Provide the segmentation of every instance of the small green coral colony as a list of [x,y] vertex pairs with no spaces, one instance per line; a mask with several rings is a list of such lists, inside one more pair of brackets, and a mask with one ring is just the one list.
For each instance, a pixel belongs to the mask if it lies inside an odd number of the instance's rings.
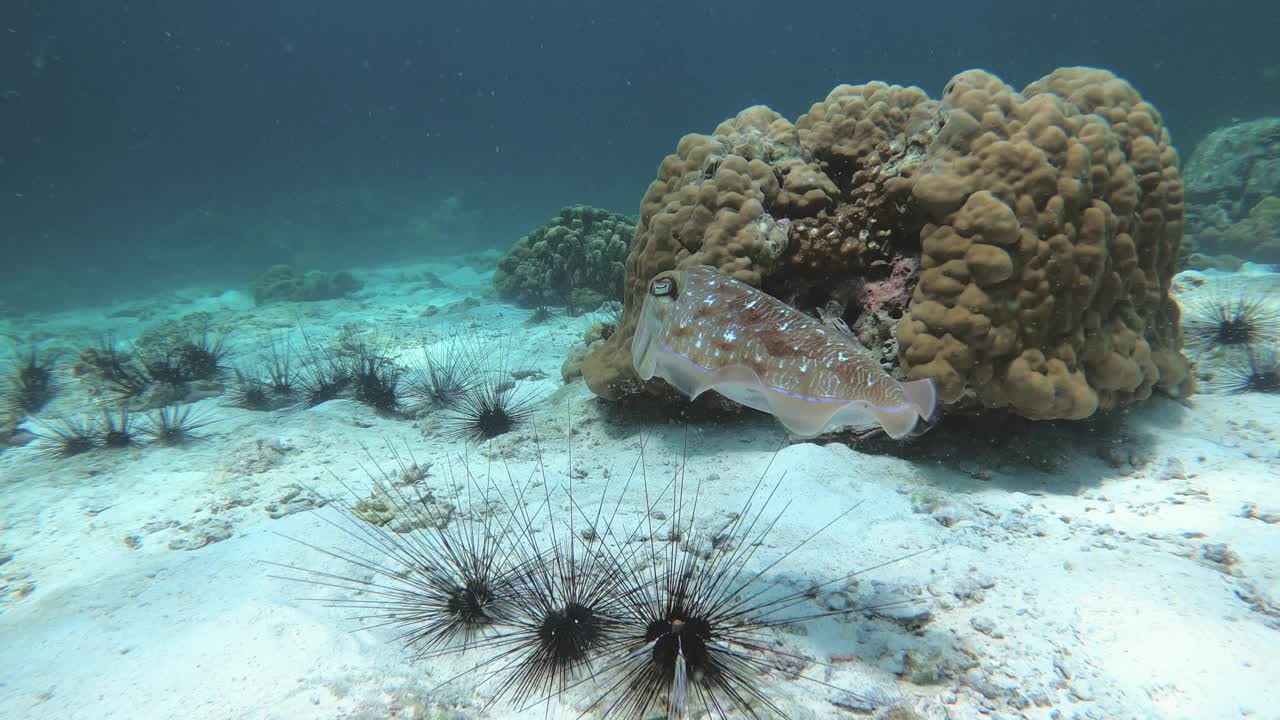
[[564,306],[573,309],[592,310],[608,300],[623,300],[624,264],[636,224],[635,219],[602,209],[588,206],[563,207],[559,215],[522,238],[499,261],[493,280],[494,287],[503,299],[529,306],[546,305]]

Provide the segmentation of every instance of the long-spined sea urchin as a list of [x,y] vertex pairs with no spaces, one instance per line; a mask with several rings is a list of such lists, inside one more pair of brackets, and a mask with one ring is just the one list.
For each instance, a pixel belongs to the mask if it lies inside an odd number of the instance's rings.
[[59,459],[71,457],[92,451],[101,445],[101,436],[97,423],[91,418],[64,418],[59,419],[59,426],[47,426],[47,434],[37,434],[42,440],[40,455],[48,459]]
[[448,432],[455,437],[478,443],[487,442],[514,430],[530,418],[540,398],[537,394],[519,385],[513,378],[509,364],[510,348],[504,347],[483,357],[480,350],[473,350],[471,363],[473,381],[459,399],[447,419]]
[[1227,394],[1260,393],[1280,393],[1280,359],[1275,351],[1269,348],[1250,348],[1246,353],[1229,358],[1210,382],[1210,387],[1216,391]]
[[424,357],[410,383],[410,391],[424,408],[430,411],[446,410],[456,407],[476,381],[472,357],[461,338],[455,335],[437,348],[427,349],[424,342]]
[[203,438],[198,431],[215,421],[205,414],[194,410],[191,405],[171,405],[159,408],[151,412],[146,418],[147,422],[139,426],[139,432],[157,444],[168,447],[178,447]]
[[38,350],[33,346],[24,353],[20,353],[7,379],[8,386],[0,393],[0,397],[15,413],[32,414],[39,412],[57,394],[57,385],[54,380],[53,369],[54,355],[45,355],[42,359]]
[[328,503],[339,510],[341,518],[324,520],[354,541],[353,550],[323,549],[301,540],[296,541],[359,570],[355,573],[338,573],[278,564],[290,573],[281,578],[346,591],[351,596],[324,601],[330,606],[356,611],[356,618],[400,630],[397,637],[412,653],[415,661],[445,653],[465,650],[505,618],[512,601],[512,576],[519,564],[510,561],[514,518],[494,511],[507,503],[497,501],[497,490],[488,478],[478,479],[466,470],[456,476],[450,466],[448,482],[451,492],[441,497],[416,486],[424,474],[418,465],[393,451],[398,474],[389,473],[374,463],[366,473],[372,495],[363,499],[350,487],[342,482],[347,497],[332,498]]
[[1184,334],[1189,344],[1206,351],[1222,348],[1246,348],[1280,342],[1280,308],[1266,298],[1252,296],[1237,288],[1227,288],[1208,297],[1189,304],[1183,323]]

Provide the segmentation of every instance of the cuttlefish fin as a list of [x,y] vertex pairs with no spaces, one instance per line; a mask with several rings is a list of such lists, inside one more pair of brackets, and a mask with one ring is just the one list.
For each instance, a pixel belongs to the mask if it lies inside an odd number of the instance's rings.
[[775,395],[770,398],[771,411],[790,433],[801,438],[812,438],[826,432],[830,427],[836,408],[829,406],[817,405],[812,402],[780,395]]
[[937,401],[938,397],[936,385],[932,379],[923,379],[899,383],[919,417],[927,423],[932,422],[937,410]]
[[915,428],[920,418],[915,407],[893,407],[889,408],[873,407],[870,412],[877,420],[885,433],[894,439],[900,439],[908,436]]
[[831,405],[818,404],[804,399],[793,397],[763,384],[755,370],[744,365],[731,365],[705,377],[704,383],[695,389],[699,393],[712,389],[738,403],[775,416],[792,434],[802,437],[813,437],[825,431],[836,409]]
[[933,420],[937,407],[937,393],[933,380],[925,379],[899,383],[907,399],[907,404],[899,406],[872,406],[870,410],[880,424],[886,434],[895,439],[901,439],[910,435],[915,429],[920,420],[929,423]]

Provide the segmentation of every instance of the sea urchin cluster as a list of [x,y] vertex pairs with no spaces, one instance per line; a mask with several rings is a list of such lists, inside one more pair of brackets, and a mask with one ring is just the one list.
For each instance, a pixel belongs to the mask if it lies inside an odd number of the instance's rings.
[[1207,298],[1190,305],[1184,325],[1184,332],[1190,345],[1198,347],[1205,353],[1205,375],[1208,387],[1218,392],[1229,394],[1254,393],[1273,393],[1279,391],[1276,346],[1280,341],[1280,307],[1268,297],[1250,294],[1239,288],[1232,287],[1212,294]]
[[[525,480],[508,475],[503,483],[474,474],[464,460],[449,478],[447,498],[402,480],[407,474],[369,473],[380,512],[372,517],[355,503],[337,501],[342,518],[329,521],[357,542],[353,551],[313,548],[352,567],[349,573],[286,566],[285,578],[338,590],[330,605],[358,610],[360,618],[395,627],[417,660],[464,653],[476,659],[451,679],[470,677],[477,682],[489,703],[524,709],[551,705],[573,690],[586,695],[578,706],[599,717],[641,720],[659,712],[669,718],[789,717],[767,677],[812,681],[814,688],[834,689],[829,675],[820,680],[800,670],[814,661],[784,647],[778,629],[818,618],[864,612],[865,606],[833,611],[810,604],[823,587],[848,581],[855,573],[790,591],[778,591],[768,576],[830,523],[773,559],[760,557],[783,512],[769,509],[781,482],[769,486],[763,474],[728,526],[704,534],[697,520],[701,484],[686,491],[683,463],[665,487],[651,487],[644,470],[643,451],[617,500],[607,501],[607,486],[596,503],[584,505],[574,491],[571,468],[567,484],[548,481],[539,448],[537,469]],[[622,510],[627,490],[644,494],[640,517]],[[658,510],[669,500],[671,514]]]
[[104,410],[100,421],[92,416],[79,418],[62,418],[55,424],[48,424],[41,436],[40,456],[50,459],[63,459],[100,449],[125,449],[141,446],[145,437],[147,442],[169,447],[182,446],[201,437],[199,430],[211,424],[212,419],[188,406],[165,406],[150,412],[140,424],[134,415],[122,408],[114,412]]

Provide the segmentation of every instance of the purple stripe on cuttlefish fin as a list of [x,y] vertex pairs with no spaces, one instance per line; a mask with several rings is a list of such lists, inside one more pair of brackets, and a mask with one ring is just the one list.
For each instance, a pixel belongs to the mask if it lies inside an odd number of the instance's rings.
[[[832,404],[836,403],[847,404],[854,401],[846,398],[828,397],[815,397],[802,394],[773,385],[761,382],[761,386],[787,396],[806,402],[818,404]],[[687,356],[675,350],[660,338],[656,342],[664,349],[671,354],[684,361],[691,366],[705,373],[712,374],[713,370],[701,365]]]

